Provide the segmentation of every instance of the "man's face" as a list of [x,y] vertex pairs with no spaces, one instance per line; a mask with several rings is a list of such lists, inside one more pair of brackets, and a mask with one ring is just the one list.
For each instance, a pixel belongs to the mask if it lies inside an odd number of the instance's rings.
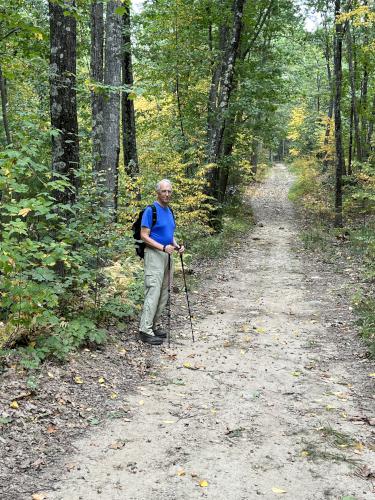
[[163,204],[168,204],[170,201],[172,193],[172,188],[170,184],[166,183],[161,183],[160,188],[160,189],[157,193],[159,203],[160,202]]

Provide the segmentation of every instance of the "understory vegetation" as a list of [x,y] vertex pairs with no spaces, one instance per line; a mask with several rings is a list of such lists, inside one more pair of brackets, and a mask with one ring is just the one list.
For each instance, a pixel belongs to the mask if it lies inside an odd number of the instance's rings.
[[[0,348],[4,358],[20,352],[24,367],[34,368],[51,355],[64,360],[72,350],[86,344],[102,344],[108,337],[108,327],[137,317],[142,299],[142,266],[134,252],[131,226],[140,210],[155,199],[155,182],[166,177],[173,182],[173,206],[178,229],[177,239],[187,245],[187,259],[219,256],[252,224],[251,213],[243,200],[248,186],[257,180],[273,161],[290,157],[298,179],[290,195],[320,222],[309,243],[327,237],[326,227],[336,226],[331,235],[354,251],[364,268],[365,293],[356,299],[364,333],[370,343],[374,342],[371,287],[374,279],[374,65],[374,12],[367,2],[301,2],[265,0],[250,2],[243,0],[146,0],[140,12],[134,12],[129,0],[49,0],[0,0],[0,97]],[[304,16],[313,9],[322,21],[312,31],[305,28]],[[337,64],[344,39],[344,66]],[[335,138],[342,138],[345,155]]]

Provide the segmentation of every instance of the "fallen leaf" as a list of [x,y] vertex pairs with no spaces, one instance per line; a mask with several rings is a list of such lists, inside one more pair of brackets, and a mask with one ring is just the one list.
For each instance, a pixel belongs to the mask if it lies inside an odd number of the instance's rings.
[[99,377],[98,381],[100,385],[101,384],[104,384],[105,382],[105,378],[103,377]]
[[185,476],[186,474],[185,470],[181,468],[179,470],[178,468],[177,475],[181,477],[181,476]]
[[51,372],[47,372],[48,377],[50,378],[54,378],[54,374]]
[[206,480],[202,480],[199,482],[199,486],[202,487],[206,487],[208,486],[208,482]]
[[163,420],[163,423],[166,424],[173,424],[176,422],[173,420]]
[[121,440],[117,440],[119,441],[116,441],[109,446],[110,449],[115,449],[113,450],[121,449],[125,446],[125,442]]
[[266,329],[263,327],[257,327],[256,330],[257,333],[262,334],[266,333]]
[[294,371],[293,373],[292,371],[292,375],[296,377],[300,376],[301,374],[302,373],[298,371]]
[[188,362],[184,362],[183,365],[183,367],[191,370],[197,370],[200,368],[197,365],[193,366]]
[[47,499],[47,496],[43,493],[36,493],[32,495],[32,500],[43,500]]
[[277,494],[282,494],[287,493],[287,491],[283,489],[276,487],[272,487],[272,491]]
[[79,376],[75,376],[74,379],[75,383],[78,384],[82,384],[84,383],[83,379]]
[[10,407],[13,409],[19,409],[19,403],[18,405],[17,401],[13,401],[10,403]]
[[375,371],[374,373],[370,373],[369,376],[371,377],[375,377]]
[[47,429],[47,433],[51,434],[57,432],[57,430],[56,426],[55,426],[51,424],[52,425],[49,425]]
[[118,394],[116,392],[112,392],[110,395],[110,399],[114,399],[113,400],[117,398],[118,396]]
[[140,400],[139,403],[140,406],[144,405],[144,400]]

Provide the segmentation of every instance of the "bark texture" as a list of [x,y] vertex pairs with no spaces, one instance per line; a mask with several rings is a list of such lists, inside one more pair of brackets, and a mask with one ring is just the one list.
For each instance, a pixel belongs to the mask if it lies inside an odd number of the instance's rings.
[[103,184],[105,192],[104,206],[113,213],[113,218],[116,219],[118,186],[118,170],[120,146],[120,90],[115,88],[121,86],[121,55],[122,33],[122,16],[115,12],[122,5],[120,0],[109,0],[106,13],[105,40],[105,51],[104,84],[111,87],[108,91],[104,100],[103,111],[103,128],[102,151],[101,174]]
[[[243,25],[242,20],[244,7],[246,0],[233,0],[232,8],[233,20],[229,38],[221,67],[220,84],[220,91],[217,100],[216,112],[213,119],[213,124],[209,138],[207,159],[209,163],[218,163],[224,135],[226,115],[228,110],[230,97],[233,89],[233,83],[235,64],[238,52],[239,44]],[[218,172],[218,167],[213,167],[208,175],[208,194],[217,198],[218,182],[219,177]]]
[[5,134],[6,142],[9,145],[11,142],[11,137],[9,124],[8,117],[7,108],[8,104],[7,99],[7,90],[6,79],[4,78],[1,65],[0,66],[0,89],[1,95],[2,117]]
[[94,88],[91,93],[92,111],[92,140],[93,166],[96,171],[101,170],[102,152],[103,124],[103,103],[104,101],[103,92],[96,84],[103,84],[103,78],[104,74],[103,69],[104,30],[103,9],[103,2],[94,0],[91,5],[91,77],[93,82]]
[[[123,145],[124,165],[126,173],[133,178],[139,174],[138,156],[137,151],[134,100],[130,99],[128,93],[123,92],[122,97],[122,117],[123,139]],[[132,54],[131,45],[131,22],[129,9],[128,7],[123,17],[123,45],[122,68],[122,83],[130,89],[133,85]]]
[[[336,21],[335,28],[334,51],[334,86],[335,92],[334,105],[335,127],[335,145],[336,155],[335,162],[336,168],[335,191],[335,227],[342,227],[342,177],[345,170],[345,166],[342,139],[341,105],[342,87],[342,50],[343,28],[342,24]],[[335,0],[335,17],[337,18],[341,12],[341,0]]]
[[51,122],[52,128],[58,132],[52,136],[52,168],[54,173],[66,176],[69,180],[72,187],[63,191],[56,192],[57,201],[63,203],[70,203],[74,202],[78,185],[76,173],[79,166],[79,149],[76,90],[76,20],[72,15],[68,15],[67,11],[75,6],[74,0],[66,1],[65,9],[53,2],[49,2],[50,24],[50,100]]

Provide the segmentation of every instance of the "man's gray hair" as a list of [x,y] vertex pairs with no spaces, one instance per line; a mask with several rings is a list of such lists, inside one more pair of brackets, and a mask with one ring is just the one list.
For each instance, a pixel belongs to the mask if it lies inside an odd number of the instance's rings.
[[157,182],[156,187],[156,191],[159,192],[160,190],[161,184],[164,183],[168,183],[171,187],[172,189],[172,184],[170,180],[168,179],[162,179],[161,181]]

